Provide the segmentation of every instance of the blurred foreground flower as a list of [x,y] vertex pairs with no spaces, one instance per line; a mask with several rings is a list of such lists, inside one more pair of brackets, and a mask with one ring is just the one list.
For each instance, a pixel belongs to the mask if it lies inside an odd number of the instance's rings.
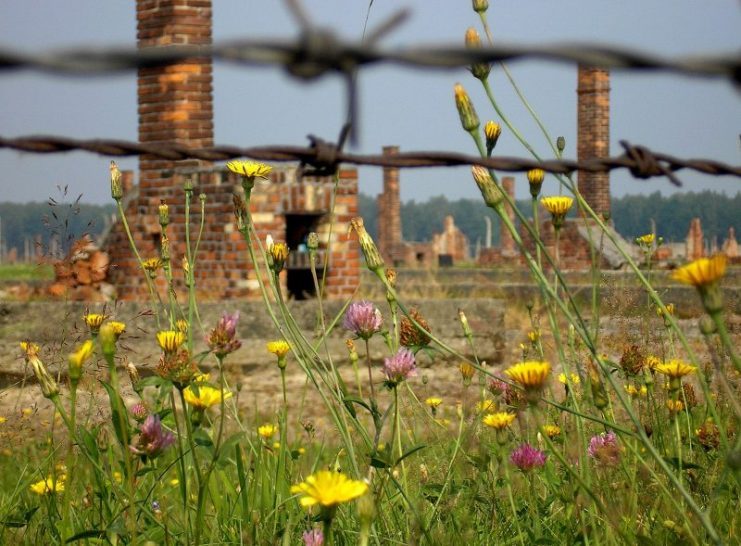
[[135,446],[130,446],[131,451],[136,454],[146,456],[150,458],[155,458],[175,442],[176,438],[173,433],[164,429],[159,416],[151,413],[140,427],[140,433],[138,441]]
[[537,449],[527,443],[523,443],[512,452],[510,456],[510,461],[522,471],[526,473],[536,468],[542,467],[545,464],[547,456],[544,452]]
[[30,485],[30,490],[34,493],[41,495],[63,492],[64,490],[64,481],[63,477],[59,477],[56,479],[49,477],[44,480],[42,480]]
[[[229,354],[239,349],[242,345],[240,340],[236,339],[236,329],[239,318],[239,311],[236,311],[230,315],[224,312],[222,317],[217,324],[211,331],[206,339],[207,344],[217,358],[222,359]],[[177,333],[184,333],[180,331]]]
[[672,276],[676,280],[682,283],[695,286],[700,294],[706,311],[713,316],[723,309],[722,296],[717,282],[725,275],[727,262],[726,254],[717,254],[709,258],[700,258],[676,270]]
[[325,508],[333,508],[340,504],[351,501],[365,494],[368,490],[368,485],[363,481],[352,480],[340,472],[328,471],[319,471],[308,477],[303,482],[291,487],[291,493],[302,494],[300,504],[304,507],[310,507],[318,504]]
[[322,546],[324,543],[324,537],[323,532],[319,529],[312,529],[314,530],[304,531],[302,538],[304,546]]
[[71,382],[76,385],[80,378],[83,364],[89,359],[93,352],[94,345],[92,340],[86,340],[75,352],[70,354],[68,359],[69,365],[69,377]]
[[386,357],[384,360],[383,371],[387,378],[387,383],[393,387],[413,376],[416,375],[416,363],[414,354],[408,349],[404,348],[400,348],[396,354],[392,357]]
[[374,306],[374,304],[368,301],[353,302],[348,308],[343,319],[343,327],[351,332],[361,339],[366,340],[370,339],[374,334],[380,331],[383,323],[383,319],[380,310]]

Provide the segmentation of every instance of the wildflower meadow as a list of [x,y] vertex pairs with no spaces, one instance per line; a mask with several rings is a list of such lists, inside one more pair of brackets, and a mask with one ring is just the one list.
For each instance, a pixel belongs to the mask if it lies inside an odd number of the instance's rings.
[[[186,224],[187,255],[173,256],[168,241],[169,202],[158,206],[161,247],[158,256],[140,255],[129,227],[138,220],[125,216],[120,169],[111,161],[111,193],[151,298],[141,304],[149,329],[137,332],[116,314],[116,306],[91,307],[74,321],[83,324],[84,336],[60,360],[57,346],[45,346],[31,330],[14,347],[35,379],[30,387],[53,408],[35,434],[4,433],[0,487],[0,544],[161,544],[346,545],[723,544],[738,543],[741,463],[738,333],[729,328],[723,284],[732,267],[721,253],[686,263],[669,274],[669,284],[689,287],[704,311],[692,321],[681,319],[683,301],[666,302],[656,284],[651,258],[662,241],[652,232],[634,242],[644,260],[623,256],[644,297],[633,313],[636,343],[617,343],[602,331],[599,290],[577,299],[560,266],[560,231],[569,213],[597,228],[598,237],[614,237],[607,220],[590,209],[570,175],[558,175],[559,195],[541,195],[545,172],[537,168],[526,173],[534,217],[545,214],[554,229],[555,246],[545,246],[537,222],[517,218],[529,236],[525,239],[504,208],[512,205],[497,173],[475,165],[470,173],[493,217],[504,222],[537,289],[536,299],[507,302],[521,313],[511,351],[496,365],[477,358],[481,336],[463,304],[453,324],[468,346],[464,353],[446,342],[451,333],[431,329],[423,306],[412,309],[400,289],[404,273],[385,262],[360,217],[352,220],[353,244],[358,244],[381,298],[349,298],[333,313],[323,298],[322,235],[311,232],[306,241],[315,291],[316,329],[308,333],[295,319],[280,276],[291,251],[285,241],[257,238],[249,204],[273,166],[235,159],[225,166],[242,181],[234,204],[235,226],[248,245],[249,262],[257,271],[264,316],[273,325],[274,339],[258,349],[274,363],[261,371],[276,393],[277,408],[247,408],[229,365],[244,342],[243,316],[225,301],[218,321],[202,321],[196,276],[201,226]],[[519,139],[527,151],[534,149],[501,109],[487,80],[494,67],[482,62],[471,67],[474,82],[485,88],[495,120],[482,123],[464,85],[455,83],[450,103],[482,158],[491,156],[500,138]],[[142,364],[129,350],[126,337],[136,334],[157,351],[157,359]],[[429,381],[428,370],[450,366],[457,388],[446,392]],[[196,218],[208,194],[198,196],[186,184],[177,203]],[[347,343],[342,359],[332,355],[327,340],[339,333]],[[566,145],[541,125],[554,157],[561,158]],[[486,2],[472,2],[487,37]],[[481,47],[479,32],[471,27],[464,36],[468,47]],[[600,284],[599,257],[594,253],[591,282]],[[300,388],[286,378],[300,373]],[[308,415],[322,414],[321,429]]]

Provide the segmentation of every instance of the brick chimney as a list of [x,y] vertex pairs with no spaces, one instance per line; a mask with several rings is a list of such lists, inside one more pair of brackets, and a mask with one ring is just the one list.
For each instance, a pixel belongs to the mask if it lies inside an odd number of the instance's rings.
[[[193,58],[174,65],[150,68],[143,68],[138,71],[138,93],[139,139],[141,143],[177,143],[195,147],[213,146],[212,64],[210,58]],[[209,46],[212,42],[212,11],[211,0],[136,0],[138,48],[181,45],[196,46]],[[140,162],[140,196],[160,196],[160,188],[172,184],[167,173],[176,163],[141,155]],[[177,162],[178,166],[199,166],[201,162],[194,160]]]
[[[579,65],[578,72],[577,156],[578,160],[609,157],[610,82],[608,69],[587,67]],[[595,212],[610,215],[610,191],[609,172],[597,173],[578,171],[578,184],[579,190],[586,201]]]
[[[377,201],[378,207],[378,247],[382,256],[389,264],[393,264],[399,246],[402,240],[400,205],[399,169],[394,167],[383,167],[383,190]],[[383,156],[399,154],[399,146],[387,146],[382,148]]]

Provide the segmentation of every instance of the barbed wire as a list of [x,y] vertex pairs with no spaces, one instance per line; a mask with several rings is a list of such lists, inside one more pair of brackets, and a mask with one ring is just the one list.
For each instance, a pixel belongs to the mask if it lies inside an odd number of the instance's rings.
[[626,141],[619,142],[626,152],[618,156],[578,161],[569,159],[537,160],[504,156],[487,158],[446,151],[420,151],[402,152],[392,155],[366,155],[343,152],[340,146],[312,137],[312,145],[307,147],[281,145],[253,147],[217,146],[206,148],[194,148],[177,144],[156,144],[110,139],[83,140],[57,136],[26,136],[14,138],[0,137],[0,148],[37,153],[55,153],[79,150],[109,157],[146,155],[167,160],[199,159],[209,161],[223,161],[235,158],[246,157],[261,161],[284,162],[297,161],[325,174],[334,170],[341,164],[405,168],[448,167],[467,165],[479,165],[502,172],[523,172],[536,167],[553,174],[569,174],[577,170],[592,172],[607,172],[618,169],[627,169],[637,178],[667,176],[676,186],[681,184],[673,173],[685,169],[711,175],[741,176],[741,167],[709,159],[684,159],[651,150],[642,146],[635,146]]
[[[230,41],[211,46],[178,46],[138,48],[80,48],[34,53],[22,52],[7,48],[0,48],[0,70],[30,69],[55,73],[84,75],[122,71],[175,64],[196,57],[209,57],[217,61],[254,65],[281,65],[297,78],[312,79],[331,72],[349,75],[358,67],[380,63],[427,68],[449,69],[469,66],[474,63],[512,61],[528,58],[620,70],[656,70],[690,75],[724,77],[741,84],[741,53],[731,52],[711,55],[668,58],[646,51],[593,43],[528,45],[502,44],[476,49],[454,46],[415,46],[387,49],[377,45],[375,39],[361,43],[343,40],[330,30],[306,26],[299,38],[294,40],[279,40],[275,39]],[[402,21],[405,16],[401,13],[378,31],[379,36]]]

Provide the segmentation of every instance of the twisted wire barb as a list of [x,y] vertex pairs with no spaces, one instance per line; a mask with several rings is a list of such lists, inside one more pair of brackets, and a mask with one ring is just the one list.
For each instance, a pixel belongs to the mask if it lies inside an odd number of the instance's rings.
[[404,168],[447,167],[466,165],[479,165],[504,172],[523,172],[537,167],[551,173],[567,174],[577,170],[593,172],[606,172],[618,169],[627,169],[638,179],[665,175],[676,185],[680,184],[674,175],[676,171],[687,169],[706,174],[741,176],[741,167],[709,159],[696,158],[684,159],[620,141],[626,153],[612,157],[579,161],[566,159],[538,161],[526,158],[504,157],[483,158],[455,152],[439,151],[415,151],[389,155],[366,155],[343,152],[342,147],[313,137],[311,147],[277,145],[254,147],[218,146],[207,148],[195,148],[178,144],[151,144],[120,140],[104,139],[82,140],[56,136],[28,136],[13,138],[0,137],[0,148],[37,153],[53,153],[81,150],[109,157],[147,155],[168,160],[199,159],[209,161],[220,161],[241,157],[248,157],[256,160],[279,162],[297,161],[323,173],[336,169],[339,164],[345,164]]
[[372,41],[364,43],[343,40],[329,30],[305,27],[297,40],[244,40],[227,42],[211,46],[179,46],[138,48],[83,48],[31,53],[0,47],[0,70],[29,69],[58,73],[83,75],[128,70],[173,64],[194,57],[209,57],[215,60],[242,64],[281,65],[296,77],[310,80],[332,71],[347,75],[360,66],[382,63],[428,68],[450,68],[465,67],[477,62],[500,62],[530,58],[556,62],[575,63],[604,68],[630,70],[659,70],[691,75],[724,77],[741,84],[741,56],[738,51],[711,55],[668,58],[650,52],[592,43],[573,44],[568,43],[536,45],[501,44],[474,50],[456,46],[416,46],[385,50]]

